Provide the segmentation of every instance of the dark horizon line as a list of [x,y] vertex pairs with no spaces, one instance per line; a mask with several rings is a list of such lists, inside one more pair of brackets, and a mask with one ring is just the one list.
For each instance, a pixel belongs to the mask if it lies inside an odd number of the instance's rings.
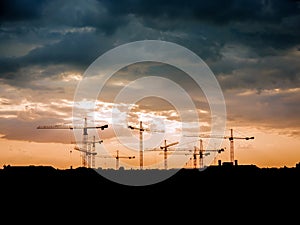
[[75,167],[71,166],[68,168],[55,168],[54,166],[48,165],[37,165],[33,164],[25,165],[20,165],[4,164],[2,168],[0,168],[0,170],[11,169],[42,168],[51,168],[57,170],[66,170],[87,169],[95,170],[112,171],[144,171],[157,170],[161,171],[182,170],[196,170],[203,171],[207,169],[208,168],[239,168],[243,167],[245,168],[268,169],[293,169],[295,168],[300,169],[300,161],[293,166],[292,167],[284,166],[278,167],[274,166],[270,167],[260,167],[254,164],[239,164],[226,161],[222,162],[221,163],[221,159],[218,164],[219,165],[212,165],[206,166],[202,168],[196,167],[170,168],[167,169],[163,168],[142,168],[144,169],[136,168],[126,168],[122,166],[118,169],[112,167],[110,168],[106,168],[98,167],[96,168],[80,166]]

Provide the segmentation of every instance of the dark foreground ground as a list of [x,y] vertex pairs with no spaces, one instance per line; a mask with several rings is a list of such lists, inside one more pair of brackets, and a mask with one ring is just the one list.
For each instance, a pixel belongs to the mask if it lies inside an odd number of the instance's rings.
[[[89,218],[93,214],[103,218],[131,220],[138,214],[142,217],[143,222],[157,220],[162,217],[194,219],[199,220],[203,217],[214,220],[219,219],[232,221],[236,219],[238,213],[238,218],[244,214],[242,225],[246,221],[260,218],[269,223],[276,218],[284,219],[286,225],[295,216],[299,217],[300,201],[300,168],[298,163],[294,168],[259,168],[253,165],[211,166],[202,171],[198,169],[182,169],[178,171],[168,170],[97,170],[85,168],[80,168],[61,170],[45,166],[33,166],[21,167],[7,166],[0,170],[0,192],[2,196],[1,204],[4,210],[0,211],[4,214],[5,210],[21,213],[29,209],[34,216],[39,210],[51,212],[54,217],[59,214],[61,219],[69,215],[71,220],[78,217],[78,219]],[[109,217],[107,213],[114,215]],[[226,215],[221,216],[225,211]]]

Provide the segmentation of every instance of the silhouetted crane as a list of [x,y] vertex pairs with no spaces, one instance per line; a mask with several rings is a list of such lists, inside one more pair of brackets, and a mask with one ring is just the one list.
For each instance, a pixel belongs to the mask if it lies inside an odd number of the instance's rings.
[[167,165],[167,156],[168,148],[175,145],[179,143],[180,142],[175,142],[168,144],[167,145],[167,140],[164,140],[164,144],[162,147],[161,145],[159,149],[156,148],[152,149],[148,149],[148,151],[163,151],[164,153],[164,167],[166,170],[168,166]]
[[172,146],[173,146],[179,143],[180,142],[177,142],[171,143],[167,145],[166,140],[164,140],[164,146],[160,146],[160,150],[161,148],[164,152],[164,166],[166,170],[167,168],[167,152],[169,147]]
[[143,132],[146,131],[151,131],[148,129],[143,127],[142,121],[139,122],[139,127],[134,127],[130,125],[129,124],[128,128],[133,130],[136,129],[134,130],[139,130],[140,147],[140,169],[143,169],[143,163],[144,165],[143,156],[143,151],[144,153],[143,144]]
[[116,170],[119,169],[119,162],[120,158],[133,159],[136,157],[134,156],[121,156],[119,155],[119,151],[118,149],[116,155],[99,155],[96,157],[105,158],[115,158],[116,160]]
[[209,136],[205,135],[197,135],[199,136],[191,135],[184,135],[188,137],[192,137],[209,138],[217,138],[228,139],[230,142],[230,160],[233,164],[234,160],[234,139],[240,139],[249,140],[254,139],[253,135],[252,137],[242,137],[234,136],[233,133],[233,129],[230,129],[230,136],[226,136],[212,135]]
[[[94,168],[95,166],[95,155],[97,155],[92,153],[95,152],[96,152],[96,148],[95,144],[98,143],[100,144],[103,143],[103,140],[96,141],[95,138],[95,136],[93,136],[93,140],[87,141],[88,146],[87,151],[87,152],[91,152],[91,154],[87,153],[87,163],[88,167],[90,167]],[[79,143],[83,144],[83,142],[82,141],[78,142],[79,141],[75,142],[77,141],[73,142],[70,143],[74,144],[81,144]],[[74,149],[77,150],[79,149]]]
[[[85,168],[87,163],[88,149],[88,135],[87,130],[90,129],[99,129],[103,130],[106,128],[108,128],[108,125],[96,126],[88,126],[87,123],[87,118],[84,118],[84,124],[82,125],[68,125],[62,124],[52,125],[48,125],[38,126],[37,129],[71,129],[69,130],[78,129],[82,129],[83,131],[83,135],[82,144],[83,144],[82,148],[79,148],[82,153],[82,163]],[[76,148],[75,150],[77,150]]]
[[[201,138],[199,141],[200,143],[200,147],[194,146],[195,151],[194,152],[195,155],[199,155],[199,167],[202,168],[204,167],[203,158],[203,156],[206,156],[210,154],[210,152],[215,152],[220,153],[224,151],[224,148],[218,149],[208,149],[204,150],[203,146],[203,142]],[[194,157],[195,159],[195,156]]]
[[181,155],[185,155],[187,156],[192,155],[192,157],[194,164],[194,168],[197,168],[197,157],[199,154],[199,167],[202,168],[204,167],[203,162],[203,156],[207,156],[211,153],[209,152],[215,152],[220,153],[224,151],[224,148],[216,149],[208,149],[204,150],[203,148],[198,149],[200,148],[197,147],[195,145],[193,150],[189,149],[178,149],[173,152],[169,151],[168,154]]

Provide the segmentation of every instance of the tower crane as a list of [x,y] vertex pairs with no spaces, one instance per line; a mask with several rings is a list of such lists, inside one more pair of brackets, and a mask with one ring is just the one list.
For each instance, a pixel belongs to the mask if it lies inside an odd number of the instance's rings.
[[167,145],[166,140],[164,140],[164,146],[160,146],[160,150],[161,148],[164,152],[164,166],[166,170],[167,168],[167,153],[168,147],[173,146],[179,143],[180,142],[177,142],[171,143]]
[[199,155],[199,168],[203,168],[204,167],[203,156],[206,156],[210,154],[209,152],[213,151],[217,151],[219,153],[225,149],[209,150],[204,150],[203,145],[203,141],[201,138],[199,141],[199,148],[196,146],[194,146],[194,166],[196,169],[197,165],[197,155]]
[[100,155],[96,157],[105,158],[115,158],[116,160],[116,170],[119,169],[119,162],[120,158],[133,159],[136,157],[134,156],[123,156],[121,155],[120,157],[119,153],[119,151],[118,149],[116,155]]
[[199,154],[199,167],[202,168],[204,167],[203,162],[203,158],[204,156],[208,156],[210,153],[211,152],[215,152],[220,153],[224,151],[224,148],[216,149],[203,149],[203,145],[201,143],[200,145],[200,149],[196,146],[194,146],[194,150],[188,149],[180,149],[174,150],[177,152],[170,152],[169,150],[168,154],[181,155],[192,155],[192,158],[194,162],[194,168],[197,168],[197,157]]
[[139,156],[140,160],[140,169],[143,169],[144,162],[144,158],[143,153],[144,153],[143,142],[143,133],[144,131],[153,132],[164,132],[161,130],[151,130],[147,128],[143,127],[143,124],[141,120],[139,123],[139,127],[135,127],[130,125],[128,125],[128,128],[134,130],[139,130],[139,142],[140,142],[139,144],[140,148],[139,146],[140,158]]
[[154,148],[156,149],[150,149],[150,151],[163,151],[164,153],[164,168],[167,169],[167,162],[168,148],[175,145],[179,143],[180,142],[175,142],[168,144],[167,145],[167,140],[164,140],[164,144],[162,147],[161,145],[159,149]]
[[[210,152],[216,152],[220,153],[224,151],[224,148],[218,149],[208,149],[204,150],[203,145],[203,140],[201,139],[199,140],[200,144],[199,148],[196,146],[194,146],[194,154],[199,155],[199,167],[202,168],[204,167],[203,158],[203,156],[206,156],[210,154]],[[194,155],[194,159],[196,160],[196,158]]]
[[[62,124],[52,125],[41,125],[36,128],[39,129],[71,129],[69,130],[78,129],[82,129],[83,131],[82,148],[79,148],[82,153],[82,163],[84,167],[86,167],[88,154],[88,134],[87,130],[90,129],[99,129],[103,130],[106,128],[108,128],[108,125],[96,126],[88,126],[87,123],[87,119],[85,116],[84,120],[84,124],[82,125],[66,125]],[[77,150],[76,148],[75,150]]]
[[242,137],[234,136],[233,133],[233,129],[230,129],[230,136],[226,136],[210,135],[212,136],[201,135],[195,136],[187,135],[185,136],[192,137],[209,138],[217,138],[228,139],[230,142],[230,160],[233,164],[234,160],[234,139],[239,139],[250,140],[255,138],[253,136],[249,137]]
[[139,130],[140,147],[140,169],[143,169],[144,160],[143,159],[143,151],[144,153],[143,144],[143,132],[146,131],[151,131],[148,129],[143,127],[142,121],[139,122],[139,127],[136,127],[129,125],[128,128],[133,130],[136,129],[134,130]]
[[[204,164],[203,163],[203,154],[204,150],[203,145],[203,141],[201,138],[199,141],[200,145],[199,143],[199,167],[202,168],[203,168]],[[196,146],[195,149],[196,151]]]
[[[87,151],[88,149],[87,154],[87,159],[88,157],[87,163],[88,167],[90,167],[94,168],[95,166],[95,155],[97,154],[93,154],[96,152],[96,148],[95,144],[98,143],[100,144],[103,143],[103,140],[96,141],[95,138],[95,136],[93,136],[93,140],[87,141],[88,146]],[[80,144],[84,143],[82,141],[80,142],[76,141],[78,142],[70,142],[73,144],[77,144],[82,143]],[[77,149],[73,148],[76,150],[79,150]],[[91,146],[93,147],[90,147]]]
[[192,155],[192,158],[194,162],[194,168],[197,168],[197,155],[199,155],[200,164],[200,168],[203,168],[203,156],[206,156],[210,154],[210,152],[215,152],[220,153],[224,151],[224,148],[218,149],[208,149],[204,150],[203,147],[201,151],[198,147],[194,146],[194,150],[188,149],[174,150],[177,152],[168,152],[168,154],[184,155],[189,156],[187,155]]

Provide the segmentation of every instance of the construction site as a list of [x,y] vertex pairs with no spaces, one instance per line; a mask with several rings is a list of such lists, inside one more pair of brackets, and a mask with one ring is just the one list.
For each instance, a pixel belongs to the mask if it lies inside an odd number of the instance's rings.
[[[134,167],[139,170],[150,169],[157,169],[168,170],[174,168],[169,166],[170,156],[184,157],[185,165],[181,166],[184,168],[203,169],[212,164],[213,163],[205,163],[205,157],[212,156],[215,164],[237,165],[238,161],[235,157],[234,140],[254,140],[253,136],[235,136],[232,128],[229,135],[185,135],[186,138],[192,138],[193,140],[189,142],[194,144],[192,148],[185,143],[181,143],[178,141],[171,142],[166,139],[158,146],[154,148],[144,148],[144,132],[148,132],[151,130],[143,125],[143,121],[140,121],[138,126],[127,125],[128,130],[137,131],[139,144],[139,149],[131,154],[124,154],[118,149],[114,150],[114,153],[108,152],[104,154],[97,151],[97,146],[103,144],[104,140],[100,139],[96,139],[96,135],[89,136],[88,131],[89,129],[98,130],[104,133],[109,126],[108,124],[100,125],[88,125],[87,118],[84,118],[83,124],[75,125],[64,125],[60,124],[48,125],[39,125],[36,129],[64,129],[72,131],[75,130],[79,130],[81,135],[80,140],[72,141],[71,144],[75,146],[70,151],[71,154],[73,150],[80,153],[81,163],[81,167],[97,169],[99,168],[103,168],[103,166],[96,163],[97,159],[111,159],[115,160],[115,165],[112,169],[118,170],[125,167],[121,166],[120,160],[138,160],[138,166]],[[229,140],[229,150],[224,147],[210,149],[212,148],[205,148],[203,142],[207,139],[220,139]],[[160,159],[159,167],[145,166],[145,158],[153,156],[154,152]],[[225,162],[217,159],[218,154],[224,154],[228,152],[230,160]],[[71,169],[74,165],[69,165]]]
[[[138,126],[127,126],[128,129],[138,131],[140,151],[138,155],[126,155],[118,151],[113,154],[100,154],[95,146],[103,144],[106,140],[97,140],[94,135],[89,139],[88,129],[99,129],[104,132],[109,128],[108,124],[97,126],[89,126],[85,118],[83,126],[55,125],[41,125],[36,129],[67,129],[71,130],[78,129],[82,135],[82,140],[73,143],[73,150],[81,154],[82,165],[76,168],[64,169],[59,169],[49,166],[15,166],[5,165],[0,171],[0,180],[7,185],[1,185],[4,193],[11,193],[13,188],[22,186],[22,190],[15,191],[12,195],[19,200],[32,201],[32,197],[42,190],[49,190],[55,197],[44,197],[42,201],[58,201],[62,198],[69,202],[74,201],[78,204],[78,193],[83,204],[90,201],[103,204],[116,203],[109,197],[114,196],[122,203],[142,201],[146,203],[156,204],[158,198],[168,202],[183,202],[187,201],[192,202],[196,199],[202,207],[211,209],[216,206],[235,202],[234,207],[247,206],[259,203],[266,204],[275,200],[288,204],[290,199],[297,200],[299,188],[298,183],[300,172],[300,162],[292,168],[260,168],[255,165],[238,165],[238,161],[235,155],[234,140],[254,140],[253,136],[246,137],[234,135],[234,130],[230,128],[230,134],[226,136],[208,136],[196,135],[196,144],[193,149],[189,148],[173,148],[181,145],[179,141],[170,142],[165,139],[157,148],[144,149],[143,133],[146,129],[141,120]],[[228,152],[230,160],[223,162],[219,159],[216,165],[205,165],[205,158],[212,154],[217,155],[227,153],[226,148],[206,149],[203,143],[207,139],[214,138],[228,140],[230,148]],[[183,157],[187,156],[187,163],[192,163],[189,167],[173,169],[169,166],[171,154]],[[163,163],[161,168],[150,168],[145,166],[145,160],[150,152],[158,153]],[[104,169],[95,163],[97,157],[115,159],[115,167]],[[120,159],[132,160],[136,159],[138,163],[135,169],[125,169],[121,165]],[[104,201],[105,195],[109,199]],[[42,205],[38,199],[38,205]],[[156,196],[155,201],[152,195]]]

